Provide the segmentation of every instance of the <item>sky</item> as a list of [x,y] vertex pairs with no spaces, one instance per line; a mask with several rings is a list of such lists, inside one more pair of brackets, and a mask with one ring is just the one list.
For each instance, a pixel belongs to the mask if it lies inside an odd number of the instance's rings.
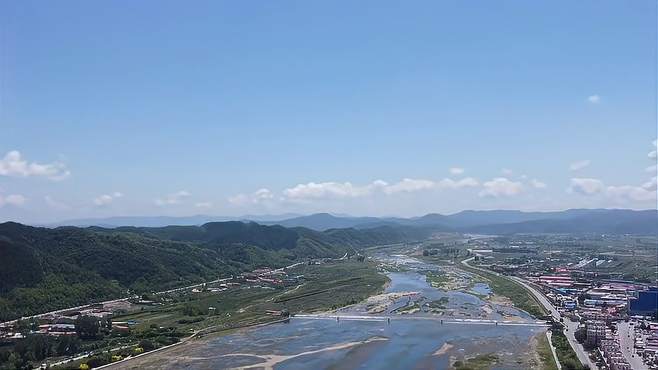
[[380,216],[416,216],[431,212],[451,213],[466,209],[558,210],[572,208],[656,208],[657,6],[654,0],[616,1],[494,1],[293,1],[255,2],[231,1],[48,2],[28,1],[0,1],[0,221],[49,222],[76,218],[149,215],[238,215],[325,212]]

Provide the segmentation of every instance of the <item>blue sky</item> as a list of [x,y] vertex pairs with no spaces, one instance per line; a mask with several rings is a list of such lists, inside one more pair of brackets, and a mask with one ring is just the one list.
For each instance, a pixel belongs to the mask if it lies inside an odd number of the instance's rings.
[[229,215],[323,211],[364,215],[413,215],[474,209],[552,210],[581,207],[656,208],[656,1],[598,1],[561,1],[265,2],[198,1],[191,3],[158,1],[116,2],[61,1],[56,4],[30,1],[0,2],[0,218],[32,222],[116,215]]

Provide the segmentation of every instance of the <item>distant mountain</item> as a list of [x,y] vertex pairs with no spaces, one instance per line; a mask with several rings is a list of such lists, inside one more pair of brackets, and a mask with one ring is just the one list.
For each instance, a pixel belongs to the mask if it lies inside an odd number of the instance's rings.
[[80,227],[96,226],[110,228],[114,228],[123,226],[146,227],[182,226],[195,225],[201,225],[211,222],[236,221],[246,221],[265,222],[286,219],[300,216],[299,214],[287,213],[288,214],[270,215],[247,215],[238,217],[224,216],[197,215],[191,216],[121,216],[102,218],[75,219],[52,223],[36,225],[47,227],[73,226]]
[[[116,217],[97,219],[80,219],[45,226],[51,227],[64,226],[98,226],[108,228],[116,228],[126,226],[139,227],[198,226],[213,222],[236,221],[252,221],[265,225],[278,225],[289,228],[301,227],[319,231],[334,229],[352,228],[361,230],[386,226],[393,227],[403,226],[412,227],[431,228],[435,231],[457,232],[496,231],[503,233],[526,232],[571,232],[576,233],[593,232],[644,234],[653,234],[655,229],[653,226],[654,220],[650,214],[656,214],[656,210],[639,211],[618,209],[571,209],[563,211],[543,212],[527,212],[516,210],[468,210],[448,215],[432,213],[419,217],[407,218],[385,217],[357,217],[324,213],[301,216],[293,214],[278,215],[248,215],[240,217],[230,217],[201,215],[185,217]],[[628,218],[632,223],[621,223]],[[569,221],[560,223],[556,221]]]
[[287,227],[303,227],[320,231],[337,228],[352,228],[361,225],[374,224],[382,222],[382,219],[375,217],[362,217],[340,216],[335,216],[328,213],[318,213],[313,215],[295,217],[278,221],[270,221],[265,223],[270,224],[275,224]]
[[436,231],[473,232],[502,233],[582,233],[595,232],[640,234],[651,235],[656,233],[657,224],[656,220],[657,210],[640,211],[616,209],[570,209],[565,211],[545,212],[526,212],[515,210],[492,210],[478,211],[470,210],[448,215],[444,215],[433,213],[421,217],[409,218],[342,217],[323,213],[283,220],[269,223],[287,226],[302,226],[320,231],[338,227],[364,229],[385,226],[401,226],[431,228]]
[[546,233],[590,233],[615,234],[658,235],[658,212],[654,210],[639,211],[623,210],[594,210],[590,211],[578,210],[572,210],[554,216],[552,219],[542,219],[512,223],[507,223],[473,226],[463,228],[459,231],[488,234]]
[[364,230],[350,229],[333,229],[323,232],[300,227],[288,228],[278,225],[262,225],[252,222],[208,222],[199,226],[135,227],[104,228],[95,226],[87,228],[69,227],[47,228],[33,227],[11,222],[0,223],[0,321],[35,313],[123,296],[129,290],[137,293],[172,288],[260,267],[279,267],[311,258],[338,257],[366,246],[422,240],[430,237],[432,230],[402,226],[388,226]]

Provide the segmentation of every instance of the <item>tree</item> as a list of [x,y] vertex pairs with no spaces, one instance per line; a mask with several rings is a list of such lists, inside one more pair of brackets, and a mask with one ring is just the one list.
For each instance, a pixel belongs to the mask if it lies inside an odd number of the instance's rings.
[[74,336],[69,335],[59,336],[59,341],[56,348],[56,353],[61,356],[74,354],[78,352],[80,347],[80,342],[78,338]]
[[96,339],[100,334],[100,326],[98,318],[93,316],[80,315],[75,321],[75,328],[77,333],[80,338],[87,339]]
[[154,349],[155,349],[154,343],[147,339],[146,339],[139,341],[138,347],[143,349],[143,351],[150,351]]

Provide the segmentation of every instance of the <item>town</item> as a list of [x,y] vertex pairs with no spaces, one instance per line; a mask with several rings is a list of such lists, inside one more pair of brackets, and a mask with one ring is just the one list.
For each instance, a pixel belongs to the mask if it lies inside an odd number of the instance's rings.
[[538,293],[538,300],[546,299],[553,317],[564,329],[565,334],[577,353],[586,353],[588,358],[580,358],[585,363],[613,370],[644,369],[658,369],[658,288],[656,284],[657,262],[654,238],[597,235],[586,237],[562,236],[529,236],[507,239],[495,238],[471,239],[467,242],[468,250],[473,255],[471,265],[518,279],[534,292]]

